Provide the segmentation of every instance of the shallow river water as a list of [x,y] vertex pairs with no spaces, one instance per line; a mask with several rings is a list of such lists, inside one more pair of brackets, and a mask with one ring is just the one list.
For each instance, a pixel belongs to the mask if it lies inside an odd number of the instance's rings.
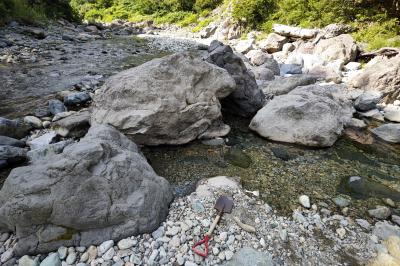
[[[169,179],[175,186],[175,193],[179,195],[190,192],[194,187],[195,181],[201,178],[223,175],[240,177],[243,186],[248,190],[260,192],[260,197],[280,211],[285,214],[290,214],[292,210],[298,207],[298,197],[302,194],[309,195],[313,203],[324,202],[334,208],[332,200],[335,196],[342,195],[353,199],[350,208],[350,215],[359,216],[365,216],[366,209],[382,203],[382,198],[390,198],[400,203],[400,150],[397,146],[392,151],[381,150],[378,144],[375,150],[367,146],[359,146],[347,139],[340,139],[333,147],[326,149],[312,149],[265,140],[248,130],[249,120],[225,115],[225,122],[232,127],[227,144],[222,146],[211,146],[205,145],[198,141],[182,146],[147,147],[142,150],[157,173]],[[352,176],[362,176],[362,182],[349,185],[348,180]]]

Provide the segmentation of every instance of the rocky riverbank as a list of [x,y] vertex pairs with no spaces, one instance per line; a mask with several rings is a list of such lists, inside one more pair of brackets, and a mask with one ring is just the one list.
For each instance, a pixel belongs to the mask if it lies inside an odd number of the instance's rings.
[[[267,265],[333,265],[398,263],[400,182],[398,85],[399,55],[376,56],[362,70],[357,58],[365,57],[357,44],[339,26],[316,31],[276,25],[274,33],[260,41],[251,33],[245,41],[234,38],[233,30],[216,29],[210,39],[201,40],[187,36],[174,37],[173,29],[157,29],[151,25],[116,22],[105,25],[75,25],[60,21],[46,30],[13,24],[1,30],[1,48],[4,108],[0,114],[9,118],[0,118],[0,164],[6,178],[0,192],[0,230],[6,232],[1,235],[0,262],[6,265],[254,265],[258,260]],[[224,216],[211,241],[210,255],[206,260],[194,254],[190,247],[203,236],[212,221],[214,200],[221,194],[232,196],[235,206],[233,214]],[[246,232],[234,218],[256,228],[256,233]],[[233,178],[222,177],[202,180],[216,175],[239,176],[244,188]],[[223,42],[211,40],[223,35]],[[148,162],[136,144],[141,145]]]
[[[167,220],[154,233],[131,237],[118,241],[105,241],[100,246],[78,247],[60,247],[57,252],[46,256],[31,257],[25,256],[19,260],[19,265],[37,265],[42,257],[42,265],[190,265],[202,264],[207,265],[251,265],[255,261],[260,261],[261,265],[291,265],[295,264],[320,265],[333,265],[353,263],[364,264],[373,257],[377,251],[394,255],[395,249],[378,243],[396,228],[384,222],[378,222],[374,227],[366,221],[359,219],[354,220],[345,216],[325,214],[323,207],[316,204],[300,206],[294,211],[292,217],[283,217],[252,193],[246,193],[233,179],[218,177],[202,181],[195,192],[188,196],[176,199],[171,206]],[[233,213],[224,215],[222,221],[218,226],[210,243],[210,256],[205,260],[192,252],[191,246],[203,237],[205,230],[210,224],[215,213],[213,206],[217,197],[222,194],[231,196],[235,204]],[[243,222],[256,228],[255,233],[245,231],[234,221],[235,216]],[[11,245],[13,238],[3,234],[2,238],[7,240],[5,245]]]

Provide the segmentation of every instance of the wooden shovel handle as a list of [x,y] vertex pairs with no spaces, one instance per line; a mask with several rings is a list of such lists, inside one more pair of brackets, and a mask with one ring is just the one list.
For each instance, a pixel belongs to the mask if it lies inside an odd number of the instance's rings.
[[206,234],[206,235],[211,236],[211,235],[219,221],[221,217],[221,214],[218,214],[216,218],[214,220],[209,230]]
[[234,220],[238,225],[240,227],[244,230],[251,233],[257,232],[256,231],[255,227],[252,226],[247,224],[242,223],[238,217],[233,217]]

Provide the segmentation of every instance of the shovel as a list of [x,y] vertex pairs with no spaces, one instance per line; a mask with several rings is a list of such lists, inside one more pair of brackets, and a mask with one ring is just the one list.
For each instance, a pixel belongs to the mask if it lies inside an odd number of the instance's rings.
[[[204,236],[204,238],[193,246],[192,249],[195,253],[205,258],[206,257],[208,256],[209,247],[208,243],[211,235],[223,214],[224,213],[231,213],[231,212],[233,208],[233,201],[229,198],[225,196],[220,196],[217,201],[214,207],[218,212],[217,216],[214,220],[209,230]],[[203,251],[197,248],[204,244],[204,251]]]

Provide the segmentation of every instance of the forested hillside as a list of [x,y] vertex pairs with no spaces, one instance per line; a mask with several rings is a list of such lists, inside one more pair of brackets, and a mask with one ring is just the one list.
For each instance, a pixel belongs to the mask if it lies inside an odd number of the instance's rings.
[[308,27],[323,27],[332,23],[345,23],[351,25],[354,30],[354,35],[357,40],[370,43],[370,48],[378,48],[384,46],[400,46],[399,36],[400,0],[394,0],[257,0],[167,0],[163,1],[153,0],[70,0],[58,0],[54,1],[46,0],[0,0],[0,13],[7,15],[2,18],[14,18],[29,21],[34,21],[61,16],[71,19],[78,16],[87,20],[110,21],[117,19],[122,19],[131,21],[152,20],[158,24],[175,23],[181,26],[191,26],[194,31],[198,31],[224,12],[212,12],[212,10],[218,7],[223,11],[230,7],[232,11],[233,18],[244,25],[248,29],[257,29],[262,31],[269,32],[273,23],[278,23]]

